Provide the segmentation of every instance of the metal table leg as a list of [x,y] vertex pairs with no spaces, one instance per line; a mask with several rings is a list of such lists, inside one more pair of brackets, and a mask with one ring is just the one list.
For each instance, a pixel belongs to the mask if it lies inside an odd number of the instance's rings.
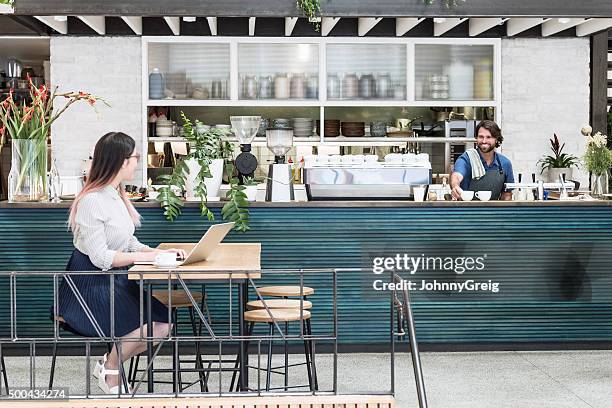
[[[239,382],[239,387],[241,391],[247,391],[249,382],[248,379],[248,348],[245,341],[240,341],[239,348],[240,373]],[[243,337],[246,335],[247,331],[246,323],[244,319],[244,313],[246,309],[246,304],[248,300],[248,281],[240,282],[239,289],[239,336]]]
[[[151,362],[153,358],[153,341],[148,339],[147,344],[147,363],[148,367],[147,380],[147,389],[148,393],[153,393],[154,389],[153,372],[153,365]],[[153,336],[152,313],[152,284],[147,282],[146,287],[147,292],[146,294],[147,316],[147,337],[150,338]]]

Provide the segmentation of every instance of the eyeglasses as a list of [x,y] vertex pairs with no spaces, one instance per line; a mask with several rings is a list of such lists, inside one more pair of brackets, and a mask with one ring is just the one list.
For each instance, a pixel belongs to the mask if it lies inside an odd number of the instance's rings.
[[134,157],[138,160],[136,161],[139,161],[141,157],[141,155],[137,153],[138,154],[134,154],[127,157],[127,159],[129,159],[133,157]]

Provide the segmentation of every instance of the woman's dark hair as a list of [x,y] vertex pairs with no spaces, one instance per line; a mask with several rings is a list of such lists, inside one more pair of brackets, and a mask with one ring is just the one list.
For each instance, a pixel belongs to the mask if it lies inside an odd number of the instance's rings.
[[[100,190],[110,184],[121,169],[125,160],[130,158],[135,149],[135,140],[123,132],[110,132],[101,137],[95,145],[92,163],[86,182],[81,192],[77,195],[70,208],[69,225],[73,231],[76,226],[76,212],[80,199],[86,194]],[[134,221],[135,225],[139,225],[140,220],[140,216],[132,204],[128,199],[123,187],[119,185],[119,193],[126,206],[131,217]]]
[[495,147],[500,147],[504,139],[502,135],[501,130],[497,124],[497,123],[491,120],[482,120],[477,126],[475,130],[475,137],[477,137],[478,133],[481,128],[487,129],[496,140],[496,144]]
[[96,143],[90,170],[87,179],[87,183],[106,185],[115,177],[120,170],[125,160],[131,156],[135,148],[135,140],[123,132],[111,132],[106,134]]

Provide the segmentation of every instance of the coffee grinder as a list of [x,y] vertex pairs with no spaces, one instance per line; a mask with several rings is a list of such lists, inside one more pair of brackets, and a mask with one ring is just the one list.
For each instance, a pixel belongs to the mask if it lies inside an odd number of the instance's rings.
[[290,201],[294,200],[293,178],[290,164],[285,164],[285,155],[293,146],[293,128],[271,128],[266,130],[267,146],[270,151],[275,155],[275,162],[269,166],[268,178],[266,192],[266,201]]
[[257,167],[257,159],[251,152],[251,142],[259,130],[261,116],[231,116],[230,121],[235,135],[240,145],[241,153],[235,158],[235,165],[240,177],[240,180],[243,181],[245,177],[252,178]]

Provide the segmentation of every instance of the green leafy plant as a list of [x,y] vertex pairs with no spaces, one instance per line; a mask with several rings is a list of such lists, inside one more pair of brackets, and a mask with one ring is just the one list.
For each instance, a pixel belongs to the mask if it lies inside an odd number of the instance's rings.
[[8,5],[12,7],[14,7],[14,0],[0,0],[0,4],[4,4]]
[[612,166],[612,151],[609,150],[607,146],[607,136],[599,132],[592,136],[587,136],[587,146],[585,154],[583,158],[586,168],[590,172],[596,175],[601,175],[608,171]]
[[579,160],[576,156],[569,154],[563,153],[562,151],[565,145],[565,142],[561,145],[558,138],[556,134],[554,134],[554,138],[550,139],[551,147],[552,152],[553,150],[553,155],[549,155],[544,157],[537,162],[541,167],[541,174],[546,170],[554,168],[569,168],[573,166],[577,166]]
[[296,0],[296,5],[309,20],[311,22],[312,22],[317,32],[320,30],[320,15],[321,9],[320,4],[320,0]]
[[241,183],[245,186],[254,186],[258,185],[258,183],[255,179],[254,177],[244,177],[243,179],[243,183]]
[[171,175],[160,176],[160,180],[167,184],[160,188],[157,200],[164,210],[164,214],[168,220],[172,221],[180,215],[184,202],[177,192],[183,192],[189,170],[186,162],[191,159],[196,160],[201,169],[195,177],[194,195],[200,199],[200,205],[201,215],[207,217],[209,221],[214,221],[215,217],[212,211],[207,206],[207,192],[204,180],[212,176],[210,165],[214,159],[224,159],[224,170],[229,179],[230,188],[226,195],[229,200],[222,209],[221,213],[223,220],[236,222],[235,229],[242,232],[249,230],[249,218],[248,203],[244,189],[235,175],[233,163],[233,144],[223,138],[229,133],[221,129],[212,128],[204,132],[197,132],[196,127],[203,124],[195,119],[195,124],[181,111],[183,123],[184,136],[190,144],[190,153],[178,161]]

